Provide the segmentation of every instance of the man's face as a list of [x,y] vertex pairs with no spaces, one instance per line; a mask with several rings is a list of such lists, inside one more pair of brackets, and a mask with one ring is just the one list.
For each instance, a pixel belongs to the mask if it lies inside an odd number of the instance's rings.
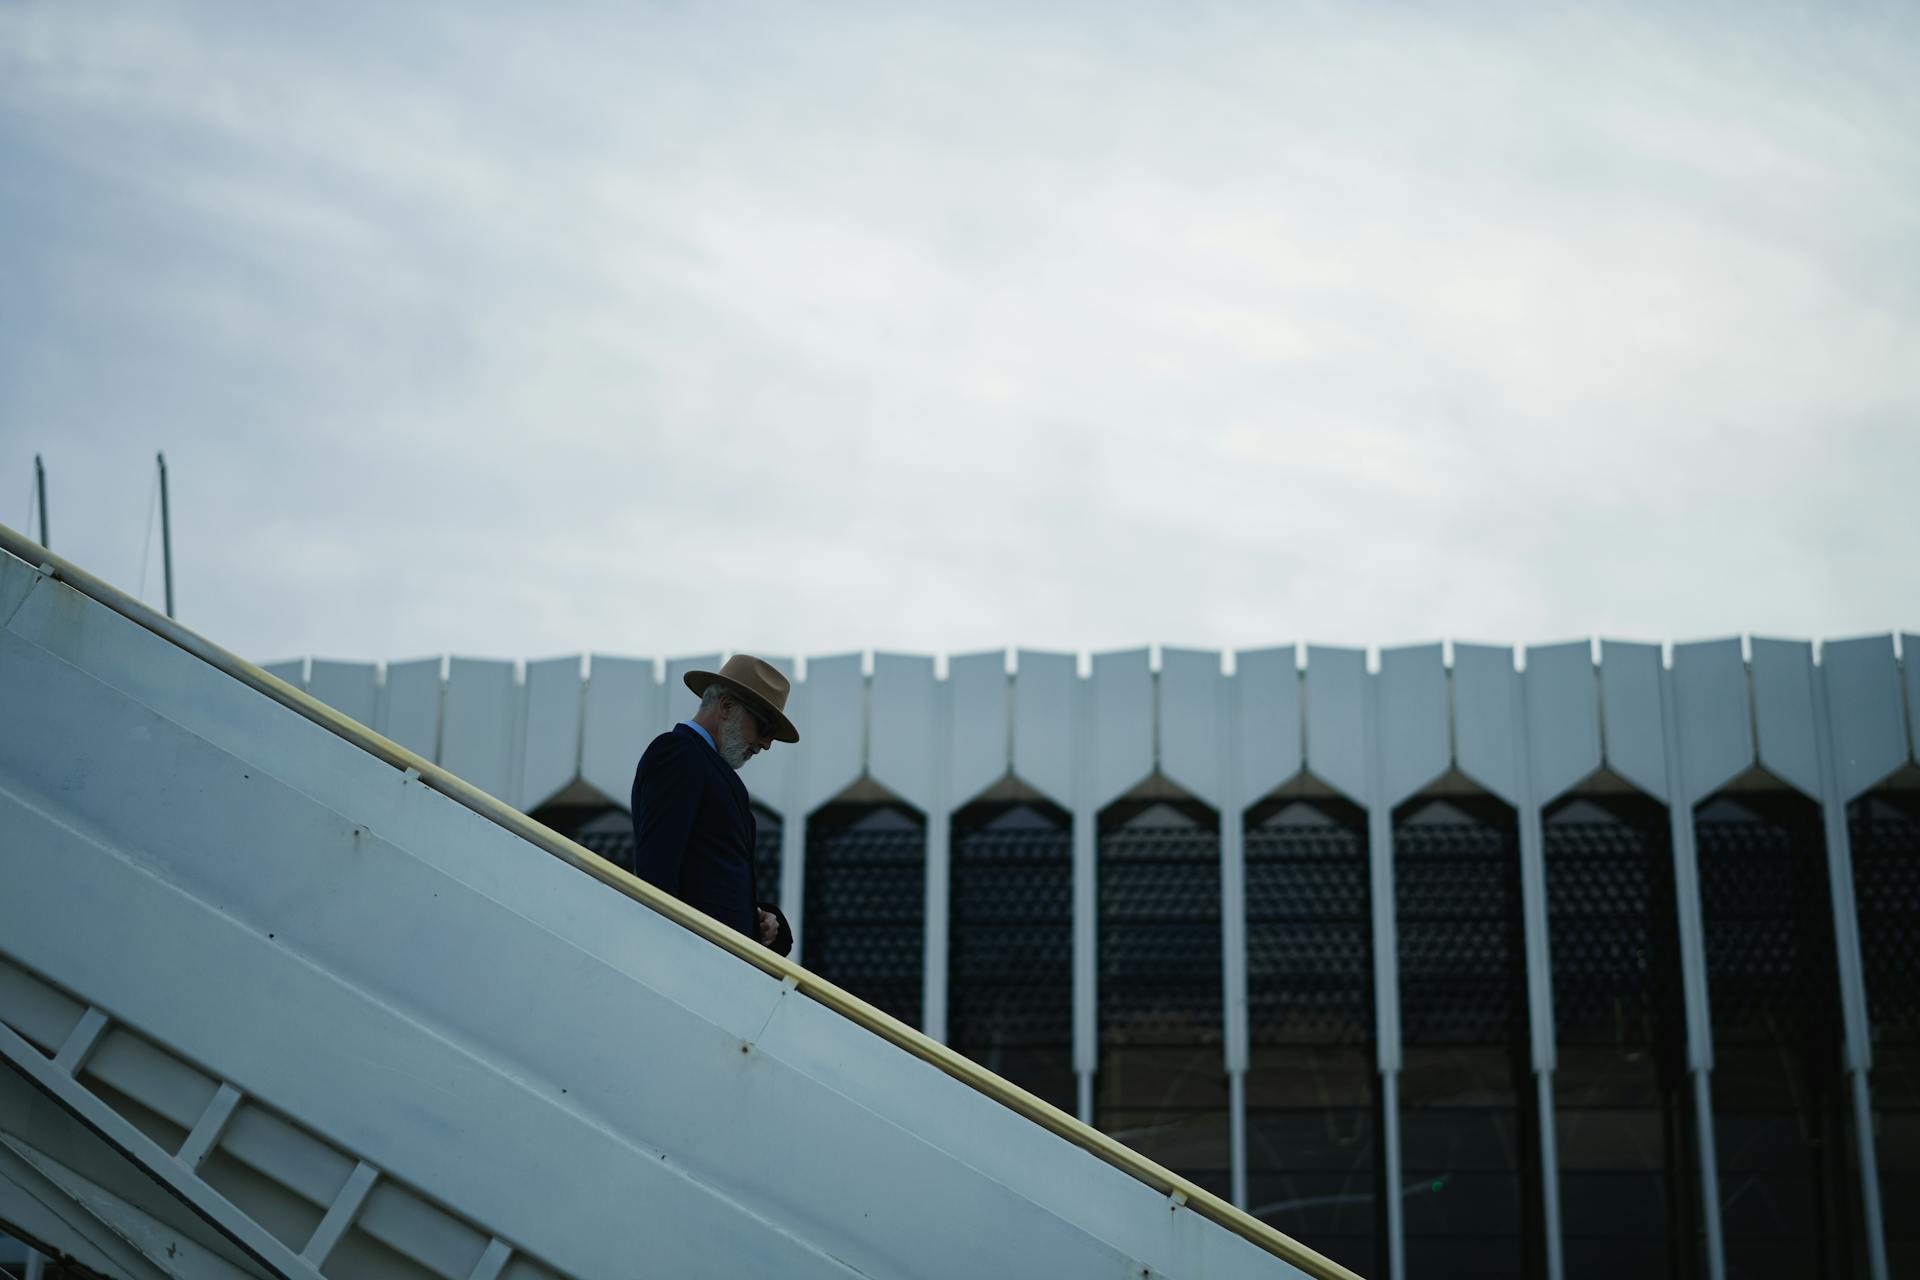
[[773,725],[763,720],[744,704],[729,699],[722,707],[717,745],[725,763],[737,771],[754,755],[772,746]]

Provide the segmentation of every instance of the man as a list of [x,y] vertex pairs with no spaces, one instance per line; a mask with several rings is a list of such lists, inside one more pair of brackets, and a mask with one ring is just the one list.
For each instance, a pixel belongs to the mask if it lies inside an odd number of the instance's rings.
[[800,736],[784,711],[791,684],[775,667],[749,655],[734,655],[717,672],[691,671],[684,677],[687,687],[701,699],[696,715],[653,740],[639,762],[632,792],[637,875],[735,930],[786,956],[792,948],[792,933],[777,905],[757,901],[753,877],[753,858],[757,828],[746,790],[736,773],[748,759],[778,742],[797,743]]

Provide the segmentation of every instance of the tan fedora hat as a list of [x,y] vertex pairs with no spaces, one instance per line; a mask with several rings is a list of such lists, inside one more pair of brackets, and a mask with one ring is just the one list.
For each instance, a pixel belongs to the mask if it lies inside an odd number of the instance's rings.
[[703,695],[710,686],[718,683],[775,726],[774,739],[794,744],[800,740],[798,731],[784,713],[791,686],[787,677],[769,663],[750,655],[735,654],[724,663],[719,672],[689,671],[683,676],[686,686],[697,696]]

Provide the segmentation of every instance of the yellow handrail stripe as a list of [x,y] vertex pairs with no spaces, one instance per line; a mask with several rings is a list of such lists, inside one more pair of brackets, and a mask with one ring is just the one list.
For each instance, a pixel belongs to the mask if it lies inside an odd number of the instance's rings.
[[794,979],[797,990],[1165,1195],[1184,1197],[1186,1207],[1320,1280],[1359,1280],[1363,1278],[1217,1196],[964,1057],[904,1023],[656,888],[436,765],[210,641],[0,523],[0,548],[308,719],[398,769],[413,769],[427,786],[773,976]]

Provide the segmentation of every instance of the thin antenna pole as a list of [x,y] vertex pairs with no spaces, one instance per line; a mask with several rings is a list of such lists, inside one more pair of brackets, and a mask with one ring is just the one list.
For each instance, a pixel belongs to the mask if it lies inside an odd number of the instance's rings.
[[163,571],[166,615],[171,619],[175,616],[173,577],[171,554],[170,523],[167,469],[163,453],[157,453],[159,473],[163,555]]
[[41,455],[35,454],[35,463],[39,524],[39,541],[41,546],[50,549],[48,538],[48,522],[46,492],[46,474]]

